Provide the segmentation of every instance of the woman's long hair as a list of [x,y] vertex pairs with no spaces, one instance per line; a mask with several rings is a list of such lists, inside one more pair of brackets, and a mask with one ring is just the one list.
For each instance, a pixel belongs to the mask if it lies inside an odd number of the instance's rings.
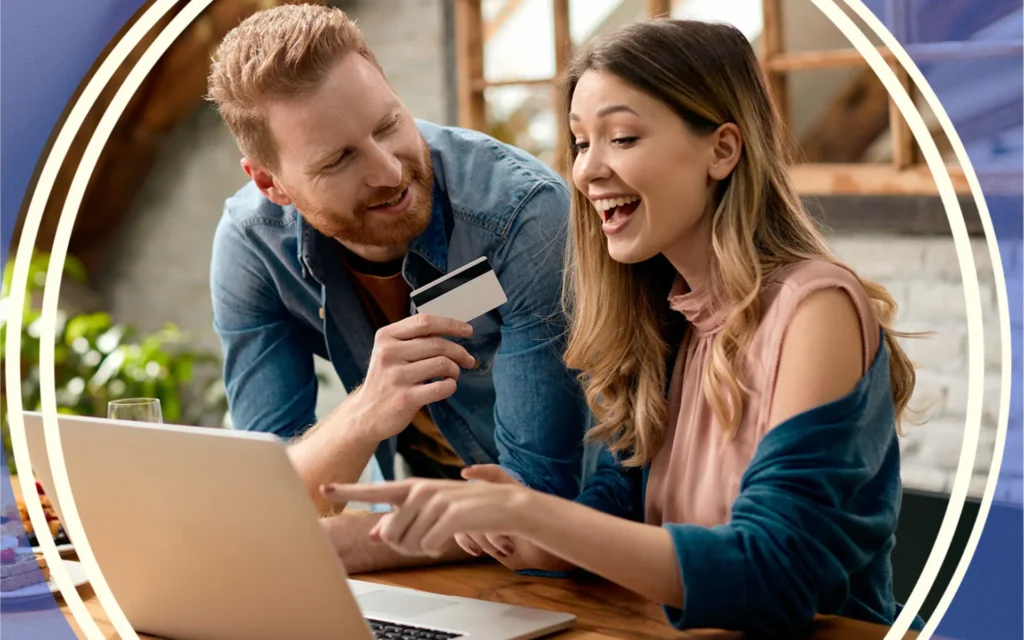
[[[739,376],[743,355],[761,319],[759,295],[766,277],[780,266],[811,258],[839,264],[797,195],[787,171],[791,158],[786,132],[747,37],[732,25],[689,20],[655,19],[629,24],[591,45],[571,62],[561,90],[561,121],[571,168],[576,155],[567,120],[573,93],[582,75],[591,70],[611,74],[667,104],[697,133],[710,133],[723,123],[736,123],[742,135],[743,152],[731,176],[719,185],[711,226],[713,263],[710,282],[730,310],[714,344],[702,388],[716,419],[730,437],[738,427],[747,388]],[[666,423],[666,378],[672,346],[667,336],[668,296],[676,272],[661,256],[636,265],[619,264],[609,256],[598,216],[585,196],[573,187],[569,245],[565,263],[564,306],[571,319],[566,364],[580,371],[588,402],[597,421],[588,438],[604,442],[631,467],[649,463],[661,445]],[[915,384],[914,368],[894,337],[902,335],[891,328],[898,305],[881,285],[860,280],[874,304],[891,355],[890,374],[898,427]]]

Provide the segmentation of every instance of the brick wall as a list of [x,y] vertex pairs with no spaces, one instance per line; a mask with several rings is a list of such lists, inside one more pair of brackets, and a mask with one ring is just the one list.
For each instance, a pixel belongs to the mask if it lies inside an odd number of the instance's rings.
[[[884,284],[900,305],[896,329],[910,332],[933,331],[932,337],[903,339],[907,353],[918,366],[918,383],[910,407],[921,410],[920,425],[908,424],[902,443],[904,480],[908,487],[949,492],[959,461],[966,420],[968,369],[968,343],[965,296],[957,254],[951,238],[839,234],[831,238],[832,247],[863,277]],[[983,239],[976,239],[971,243],[979,279],[983,318],[985,369],[982,427],[969,494],[981,497],[995,446],[1000,394],[1002,357],[996,293],[988,246]],[[1006,277],[1016,274],[1017,281],[1008,286],[1010,304],[1019,304],[1021,257],[1020,241],[999,246]],[[1021,466],[1017,460],[1002,469],[1003,480],[996,498],[1021,500]],[[1013,407],[1011,441],[1020,439],[1020,405]]]

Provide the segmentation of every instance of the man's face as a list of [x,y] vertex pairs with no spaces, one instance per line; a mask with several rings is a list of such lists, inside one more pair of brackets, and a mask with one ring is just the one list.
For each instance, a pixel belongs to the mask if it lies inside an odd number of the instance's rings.
[[322,233],[350,246],[389,248],[403,246],[426,228],[431,215],[433,174],[429,150],[411,116],[387,83],[380,70],[359,54],[348,54],[317,89],[298,97],[275,102],[268,106],[267,121],[278,151],[279,169],[274,173],[250,163],[246,169],[267,196],[279,204],[294,203],[308,223]]

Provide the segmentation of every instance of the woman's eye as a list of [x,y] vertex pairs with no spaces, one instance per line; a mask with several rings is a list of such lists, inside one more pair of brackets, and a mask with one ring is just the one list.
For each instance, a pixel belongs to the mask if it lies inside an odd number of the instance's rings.
[[583,142],[575,142],[574,147],[577,153],[582,151],[588,148],[589,147],[589,143]]
[[637,141],[637,137],[633,136],[627,136],[613,139],[614,143],[621,146],[629,146]]

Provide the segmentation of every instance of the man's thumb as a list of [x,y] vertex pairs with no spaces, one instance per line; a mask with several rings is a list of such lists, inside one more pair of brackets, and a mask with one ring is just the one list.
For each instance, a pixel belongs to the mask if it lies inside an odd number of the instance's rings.
[[471,466],[464,468],[461,473],[462,477],[467,480],[474,480],[495,483],[519,483],[498,465],[488,464]]

